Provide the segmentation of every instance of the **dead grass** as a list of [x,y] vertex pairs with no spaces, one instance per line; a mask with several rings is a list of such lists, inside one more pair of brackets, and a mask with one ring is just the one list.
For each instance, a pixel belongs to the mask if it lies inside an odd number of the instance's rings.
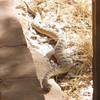
[[[91,0],[39,0],[41,1],[37,0],[31,3],[28,3],[32,10],[35,11],[39,12],[41,13],[42,21],[45,25],[48,25],[52,27],[50,28],[56,28],[54,27],[60,28],[66,32],[67,38],[67,46],[68,48],[73,47],[75,47],[77,52],[76,58],[84,59],[82,60],[83,64],[79,66],[77,66],[71,73],[70,72],[68,77],[68,75],[62,80],[60,80],[60,83],[59,83],[62,88],[64,92],[64,94],[66,94],[74,98],[76,99],[74,100],[79,100],[80,96],[79,93],[81,89],[90,85],[92,85],[91,81],[92,79],[92,59],[93,55],[92,42],[92,5]],[[25,9],[25,4],[24,7]],[[40,3],[37,3],[38,2]],[[20,4],[21,6],[21,3]],[[37,9],[39,10],[36,10]]]

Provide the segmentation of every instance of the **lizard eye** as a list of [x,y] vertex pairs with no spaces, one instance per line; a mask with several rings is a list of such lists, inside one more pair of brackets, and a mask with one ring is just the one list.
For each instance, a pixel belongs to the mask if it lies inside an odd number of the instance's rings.
[[76,66],[77,66],[83,63],[82,61],[77,61],[75,65]]

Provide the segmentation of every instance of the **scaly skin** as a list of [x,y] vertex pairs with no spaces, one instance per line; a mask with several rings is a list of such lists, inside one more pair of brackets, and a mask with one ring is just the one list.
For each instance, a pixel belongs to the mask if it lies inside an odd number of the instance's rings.
[[[72,64],[71,63],[71,59],[67,57],[66,53],[67,54],[65,49],[66,49],[67,44],[66,41],[66,33],[62,32],[64,31],[59,30],[59,32],[57,32],[51,29],[51,31],[49,28],[49,30],[44,26],[42,24],[41,19],[39,15],[40,14],[36,14],[36,15],[32,23],[32,27],[37,31],[42,34],[44,34],[50,37],[56,41],[57,41],[57,43],[55,47],[55,51],[54,55],[56,58],[59,65],[57,66],[59,67],[54,67],[46,73],[44,77],[42,82],[43,88],[44,91],[45,89],[46,93],[50,91],[51,87],[51,86],[48,82],[49,79],[54,76],[58,76],[57,75],[66,73],[74,66],[76,65]],[[28,6],[27,7],[28,9],[30,9]],[[29,11],[31,10],[29,10],[27,10]]]
[[44,78],[42,82],[43,88],[46,92],[49,92],[51,87],[49,83],[48,82],[48,81],[51,77],[56,76],[60,74],[63,74],[69,72],[70,69],[74,66],[76,65],[72,64],[71,63],[71,59],[67,57],[66,53],[67,55],[65,48],[66,50],[66,40],[64,39],[64,35],[60,34],[58,34],[58,38],[59,36],[57,43],[55,47],[55,51],[54,55],[56,58],[59,65],[57,66],[59,67],[54,67],[46,73]]

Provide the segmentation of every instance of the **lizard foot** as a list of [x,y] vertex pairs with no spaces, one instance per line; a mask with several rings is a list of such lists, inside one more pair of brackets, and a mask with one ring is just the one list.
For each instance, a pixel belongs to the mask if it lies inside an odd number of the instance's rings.
[[51,86],[48,82],[48,81],[44,79],[42,82],[43,90],[46,95],[51,89]]

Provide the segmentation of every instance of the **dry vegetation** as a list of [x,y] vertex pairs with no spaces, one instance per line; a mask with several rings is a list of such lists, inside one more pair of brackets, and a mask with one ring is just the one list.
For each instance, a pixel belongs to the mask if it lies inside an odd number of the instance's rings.
[[[92,90],[87,92],[91,94],[87,94],[87,93],[84,89],[84,93],[80,91],[83,89],[91,87],[92,89],[92,58],[93,54],[92,47],[92,1],[90,0],[24,0],[27,2],[27,3],[33,11],[38,12],[41,14],[42,22],[46,25],[53,29],[55,28],[59,28],[66,32],[67,38],[67,43],[68,53],[72,51],[72,52],[76,52],[76,54],[73,58],[78,59],[82,58],[83,60],[82,59],[83,64],[80,66],[78,66],[62,79],[61,78],[57,80],[61,87],[64,92],[64,95],[68,94],[67,95],[73,98],[73,100],[93,100],[91,99],[84,99],[84,95],[87,96],[91,97],[92,93]],[[53,49],[53,47],[48,41],[49,38],[45,35],[38,34],[32,27],[32,17],[28,14],[26,6],[23,1],[25,1],[23,0],[16,0],[17,6],[18,16],[22,24],[24,33],[28,42],[33,48],[34,49],[38,51],[44,55],[52,49]]]

